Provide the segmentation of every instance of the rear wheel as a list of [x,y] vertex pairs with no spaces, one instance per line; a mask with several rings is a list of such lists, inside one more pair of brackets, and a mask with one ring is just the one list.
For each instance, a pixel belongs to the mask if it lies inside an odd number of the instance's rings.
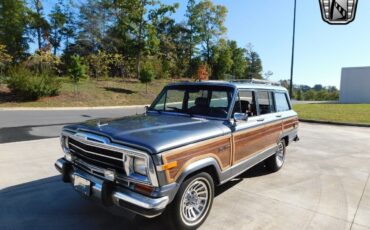
[[280,170],[284,164],[285,160],[286,147],[285,142],[286,141],[282,140],[278,143],[277,149],[274,155],[273,155],[266,160],[266,164],[267,168],[273,172],[276,172]]
[[214,194],[214,185],[212,177],[208,173],[202,172],[187,179],[183,182],[177,194],[168,211],[168,213],[171,217],[172,222],[174,229],[196,229],[204,222],[208,215],[212,206]]

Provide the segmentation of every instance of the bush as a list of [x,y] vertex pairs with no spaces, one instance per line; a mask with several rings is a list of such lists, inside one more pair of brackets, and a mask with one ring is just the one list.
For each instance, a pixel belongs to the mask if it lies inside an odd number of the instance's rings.
[[147,92],[147,87],[148,83],[149,83],[154,79],[154,75],[155,75],[153,70],[151,68],[145,67],[146,68],[142,68],[140,72],[140,77],[139,79],[141,83],[145,83],[146,85],[146,94]]
[[9,72],[9,76],[6,82],[9,88],[12,92],[28,98],[32,100],[37,99],[44,96],[53,96],[58,95],[61,85],[60,81],[54,76],[50,76],[48,73],[35,74],[29,70],[23,67],[13,67]]
[[73,55],[71,58],[71,62],[68,72],[70,74],[72,81],[76,84],[83,78],[87,78],[86,71],[86,65],[82,62],[84,61],[83,58],[77,55]]

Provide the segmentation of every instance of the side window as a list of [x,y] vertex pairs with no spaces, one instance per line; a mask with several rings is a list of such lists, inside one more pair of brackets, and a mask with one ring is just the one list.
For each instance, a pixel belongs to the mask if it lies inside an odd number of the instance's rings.
[[233,113],[246,113],[249,117],[256,116],[257,114],[256,106],[255,93],[252,91],[243,90],[239,91],[239,96],[235,104]]
[[290,106],[288,102],[287,95],[284,93],[280,93],[276,92],[275,94],[274,92],[275,98],[276,110],[277,112],[281,112],[290,110]]
[[275,109],[274,108],[273,101],[271,95],[272,94],[268,91],[258,91],[257,94],[259,110],[260,115],[267,114],[274,112]]

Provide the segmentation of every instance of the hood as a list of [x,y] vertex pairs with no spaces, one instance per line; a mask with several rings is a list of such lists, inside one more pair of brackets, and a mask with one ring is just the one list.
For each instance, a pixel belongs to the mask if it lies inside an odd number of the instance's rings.
[[153,154],[159,153],[168,150],[193,143],[229,133],[230,131],[224,123],[226,121],[204,119],[198,118],[175,115],[155,114],[146,114],[142,115],[131,116],[115,119],[97,119],[88,121],[84,123],[63,127],[74,132],[82,131],[96,133],[110,138],[112,142],[120,143],[148,151]]

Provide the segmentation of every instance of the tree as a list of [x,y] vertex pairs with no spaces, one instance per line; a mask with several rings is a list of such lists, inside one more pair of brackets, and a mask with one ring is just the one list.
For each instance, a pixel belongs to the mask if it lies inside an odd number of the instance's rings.
[[25,58],[28,47],[27,39],[26,34],[26,23],[27,25],[26,16],[27,8],[23,0],[1,0],[0,7],[0,44],[4,45],[7,53],[13,56],[13,61],[18,62]]
[[198,69],[197,71],[197,75],[196,80],[202,81],[203,80],[208,80],[209,78],[208,68],[207,64],[201,64]]
[[140,79],[139,77],[140,82],[146,84],[146,93],[148,93],[148,83],[152,82],[152,81],[154,78],[154,73],[152,69],[147,67],[146,68],[142,68],[140,74]]
[[232,54],[231,50],[228,45],[226,41],[222,39],[217,45],[213,46],[211,59],[212,67],[212,78],[217,80],[221,79],[225,79],[225,75],[230,72],[231,69],[233,65]]
[[96,54],[90,54],[90,55],[86,57],[87,62],[89,66],[89,76],[93,77],[97,79],[103,77],[103,78],[108,76],[109,69],[109,65],[110,65],[112,61],[111,59],[111,55],[110,55],[103,51],[98,51],[98,53]]
[[172,71],[174,76],[181,76],[179,77],[187,76],[191,78],[192,74],[189,67],[192,62],[192,58],[189,58],[190,48],[192,48],[188,45],[189,37],[189,32],[185,25],[183,24],[176,24],[172,27],[171,32],[171,39],[173,46],[173,53],[174,51],[173,58],[174,66]]
[[41,0],[32,0],[31,3],[31,8],[34,9],[29,11],[29,17],[30,21],[29,24],[31,32],[31,33],[36,34],[37,39],[38,49],[41,50],[48,41],[49,43],[49,34],[50,26],[47,20],[45,19],[43,10],[43,6]]
[[227,8],[221,5],[215,5],[209,0],[203,0],[195,5],[192,16],[196,19],[195,26],[196,24],[196,30],[199,35],[201,43],[203,50],[203,55],[208,64],[211,65],[211,54],[213,45],[216,44],[220,36],[226,32],[226,28],[224,25],[226,18],[227,12]]
[[172,5],[168,5],[162,4],[157,8],[149,11],[149,20],[147,27],[147,31],[146,44],[147,42],[146,54],[151,56],[155,56],[160,59],[162,72],[158,77],[166,77],[173,73],[179,71],[173,71],[176,69],[175,64],[178,59],[177,55],[179,54],[176,49],[176,43],[173,41],[178,40],[177,36],[181,36],[181,29],[176,25],[175,20],[170,16],[176,11],[180,4],[176,3]]
[[188,44],[188,48],[187,53],[188,63],[191,63],[193,56],[194,55],[196,46],[198,45],[200,41],[199,32],[197,25],[197,21],[196,2],[195,0],[189,0],[187,6],[187,10],[185,16],[187,18],[186,25],[187,29],[186,34],[187,39],[186,43]]
[[298,89],[295,94],[294,98],[299,101],[302,100],[302,91],[299,89]]
[[65,49],[68,53],[71,40],[75,38],[76,34],[75,30],[76,31],[78,29],[76,25],[76,19],[74,13],[71,9],[74,3],[73,0],[70,0],[66,2],[68,3],[64,3],[64,9],[63,14],[65,15],[66,19],[65,25],[64,26],[61,32],[65,39]]
[[51,53],[51,51],[47,51],[37,50],[34,54],[29,57],[25,63],[30,69],[35,69],[38,74],[42,74],[42,73],[46,74],[50,74],[56,72],[58,72],[58,67],[61,63],[59,57],[56,56]]
[[324,88],[323,87],[321,84],[318,84],[314,85],[313,89],[316,91],[320,91]]
[[246,54],[246,59],[248,63],[248,67],[246,71],[246,75],[247,79],[263,79],[262,74],[262,62],[260,58],[258,53],[253,50],[253,46],[250,44],[248,44]]
[[236,41],[228,41],[228,45],[231,52],[232,65],[230,70],[230,74],[237,79],[240,79],[244,77],[245,72],[247,68],[247,63],[248,65],[246,58],[245,59],[246,50],[242,48],[239,48]]
[[51,31],[50,40],[50,42],[53,47],[53,54],[55,55],[57,54],[57,50],[60,48],[63,35],[63,30],[64,32],[66,21],[67,23],[67,18],[66,14],[62,11],[63,5],[63,1],[59,0],[54,6],[50,14],[49,13]]
[[79,55],[87,55],[92,52],[96,52],[99,50],[108,50],[104,43],[104,38],[106,37],[109,26],[107,25],[108,21],[108,15],[107,8],[101,0],[88,0],[86,3],[81,5],[79,9],[80,13],[79,19],[78,26],[80,30],[77,36],[76,44],[80,46],[83,50]]
[[2,75],[3,71],[7,64],[9,64],[12,60],[12,56],[7,53],[6,48],[5,46],[0,44],[0,76]]
[[115,29],[119,35],[126,37],[128,36],[132,39],[135,50],[134,52],[136,57],[136,75],[139,79],[140,71],[140,67],[142,59],[142,55],[145,48],[145,37],[147,30],[148,19],[147,8],[149,7],[154,8],[157,2],[153,0],[115,0],[112,5],[114,14],[116,15],[116,22]]
[[73,55],[72,57],[71,55],[71,62],[68,71],[72,80],[75,85],[75,95],[77,92],[77,87],[79,82],[81,78],[85,78],[86,76],[86,67],[83,62],[83,58],[77,55]]

